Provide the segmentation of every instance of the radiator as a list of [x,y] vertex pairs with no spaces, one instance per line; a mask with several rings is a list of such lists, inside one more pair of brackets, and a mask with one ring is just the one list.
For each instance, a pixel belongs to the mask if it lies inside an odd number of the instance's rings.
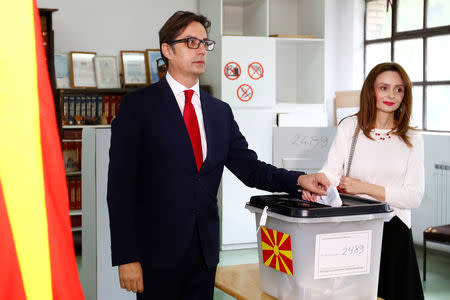
[[440,163],[435,165],[433,176],[433,188],[434,198],[436,202],[436,207],[435,205],[436,213],[436,217],[437,225],[449,224],[450,222],[450,184],[450,163]]

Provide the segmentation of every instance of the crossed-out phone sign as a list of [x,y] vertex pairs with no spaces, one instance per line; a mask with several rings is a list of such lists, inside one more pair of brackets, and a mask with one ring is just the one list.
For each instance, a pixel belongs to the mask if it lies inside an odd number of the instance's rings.
[[226,64],[224,69],[224,73],[227,79],[231,80],[235,80],[238,79],[241,74],[241,69],[239,64],[235,62],[230,62]]
[[250,85],[246,84],[243,84],[239,86],[237,90],[237,95],[240,101],[247,102],[252,99],[253,95],[253,90]]

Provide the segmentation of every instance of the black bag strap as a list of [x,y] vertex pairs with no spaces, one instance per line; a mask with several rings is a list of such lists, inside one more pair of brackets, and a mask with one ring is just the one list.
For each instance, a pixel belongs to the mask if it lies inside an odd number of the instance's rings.
[[359,134],[360,129],[357,121],[354,133],[352,139],[351,149],[350,150],[348,163],[345,177],[346,176],[348,177],[350,174],[351,166],[354,154],[355,149]]

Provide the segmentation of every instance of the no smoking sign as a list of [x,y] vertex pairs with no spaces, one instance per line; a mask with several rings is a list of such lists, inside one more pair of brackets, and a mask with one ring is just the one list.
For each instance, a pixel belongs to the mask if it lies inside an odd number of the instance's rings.
[[253,90],[251,86],[247,84],[243,84],[239,86],[237,90],[237,95],[240,101],[245,102],[247,102],[252,99],[253,95]]

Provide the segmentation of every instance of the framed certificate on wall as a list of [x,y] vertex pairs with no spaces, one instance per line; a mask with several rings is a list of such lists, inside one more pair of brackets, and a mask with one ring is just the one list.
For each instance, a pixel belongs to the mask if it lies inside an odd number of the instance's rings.
[[63,54],[64,53],[55,53],[54,56],[55,78],[56,76],[56,88],[62,89],[65,88],[71,88],[70,72],[70,68],[69,63],[70,63],[69,56],[67,53]]
[[146,55],[145,51],[121,51],[121,57],[123,73],[124,82],[124,86],[143,86],[148,84],[147,68],[147,64]]
[[115,56],[95,56],[94,59],[95,70],[97,86],[99,88],[120,88],[121,86],[119,75],[116,58]]
[[72,87],[77,88],[96,88],[96,81],[95,76],[94,63],[93,59],[96,55],[96,52],[77,52],[73,51],[75,52],[70,52],[70,61],[72,77]]
[[158,82],[165,74],[167,70],[167,68],[163,60],[162,59],[161,54],[159,49],[147,49],[146,51],[147,55],[147,59],[148,71],[150,82],[151,84]]

